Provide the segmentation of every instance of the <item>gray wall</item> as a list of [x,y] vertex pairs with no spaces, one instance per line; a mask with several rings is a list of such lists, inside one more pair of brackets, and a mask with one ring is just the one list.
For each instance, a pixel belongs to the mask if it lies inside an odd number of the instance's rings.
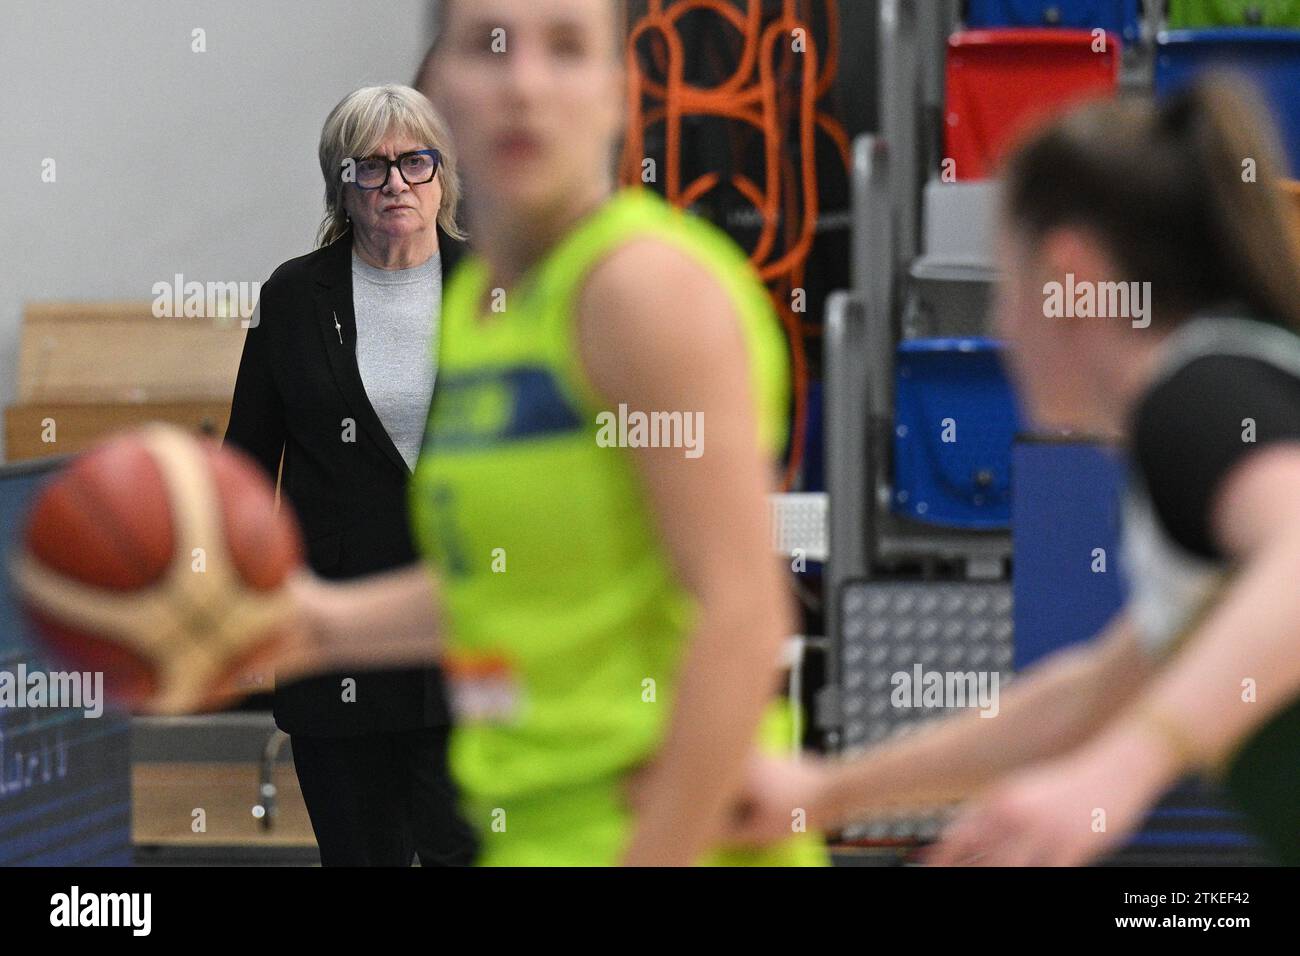
[[[0,404],[12,404],[15,392],[22,303],[34,299],[152,299],[151,286],[181,272],[189,281],[263,281],[279,262],[310,250],[322,210],[322,182],[314,154],[321,125],[331,107],[353,87],[384,82],[410,82],[429,39],[428,0],[392,0],[378,5],[350,0],[5,0],[0,9],[0,354]],[[42,183],[42,161],[49,156],[57,162],[57,182]],[[191,52],[191,31],[206,30],[207,53]]]

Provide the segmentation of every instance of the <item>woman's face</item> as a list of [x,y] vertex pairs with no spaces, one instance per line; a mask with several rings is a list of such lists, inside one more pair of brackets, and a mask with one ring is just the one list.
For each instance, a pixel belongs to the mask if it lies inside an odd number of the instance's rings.
[[[1076,323],[1093,321],[1049,316],[1044,286],[1050,282],[1062,282],[1070,266],[1054,261],[1056,257],[1041,244],[1030,243],[1010,226],[1004,225],[998,244],[999,279],[994,299],[995,332],[1007,346],[1007,356],[1024,412],[1040,427],[1056,430],[1096,431],[1099,426],[1095,378],[1090,371],[1093,366],[1088,334]],[[1081,263],[1078,272],[1086,271]]]
[[621,129],[623,80],[615,14],[611,0],[458,0],[449,6],[426,92],[447,116],[475,202],[503,206],[525,215],[559,209],[574,196],[611,182],[613,150]]
[[[442,200],[442,186],[437,175],[427,183],[408,185],[395,166],[389,170],[387,182],[378,189],[362,189],[351,183],[345,184],[343,195],[344,208],[351,218],[354,230],[366,241],[385,243],[410,239],[421,234],[428,235],[435,231]],[[431,148],[426,144],[399,135],[390,135],[368,155],[393,160],[402,154]],[[366,157],[353,157],[358,161]]]

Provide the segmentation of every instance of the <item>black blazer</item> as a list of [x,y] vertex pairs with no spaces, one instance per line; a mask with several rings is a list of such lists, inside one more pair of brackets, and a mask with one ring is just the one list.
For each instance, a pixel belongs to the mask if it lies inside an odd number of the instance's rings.
[[[355,356],[356,330],[352,290],[352,237],[350,233],[334,243],[281,265],[261,289],[257,321],[247,332],[225,440],[252,455],[274,482],[283,453],[282,496],[290,502],[302,527],[309,567],[325,579],[344,579],[406,565],[416,559],[409,527],[406,496],[410,473],[366,395]],[[343,737],[444,725],[450,721],[441,676],[437,669],[337,673],[275,687],[274,710],[277,726],[291,734]],[[464,253],[464,246],[438,229],[444,281]],[[356,679],[355,703],[343,701],[343,679]],[[348,442],[347,420],[355,423]]]

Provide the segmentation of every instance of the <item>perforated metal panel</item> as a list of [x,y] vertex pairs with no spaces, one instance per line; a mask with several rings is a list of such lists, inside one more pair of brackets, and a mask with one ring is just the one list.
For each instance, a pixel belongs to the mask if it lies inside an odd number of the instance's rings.
[[[841,592],[841,703],[845,748],[854,751],[915,727],[927,719],[965,707],[978,708],[994,705],[1012,675],[1012,595],[1010,585],[1002,582],[859,582],[846,585]],[[849,831],[850,837],[872,839],[931,838],[937,831],[943,816],[880,818]]]

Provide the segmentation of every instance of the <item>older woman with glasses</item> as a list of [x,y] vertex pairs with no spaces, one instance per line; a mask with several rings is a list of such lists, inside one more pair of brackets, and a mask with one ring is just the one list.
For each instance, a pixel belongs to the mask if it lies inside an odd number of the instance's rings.
[[[463,235],[456,222],[460,185],[445,125],[425,97],[410,87],[389,85],[356,90],[336,106],[324,124],[319,149],[326,208],[316,251],[282,264],[262,288],[258,320],[247,333],[226,440],[250,453],[279,485],[301,521],[310,568],[326,579],[346,579],[408,564],[415,558],[406,511],[407,485],[420,450],[434,383],[434,355],[444,276],[463,253]],[[423,865],[470,863],[474,837],[457,815],[446,759],[449,717],[439,670],[424,668],[330,674],[275,687],[276,724],[290,735],[298,777],[325,865],[408,865],[417,853]]]

